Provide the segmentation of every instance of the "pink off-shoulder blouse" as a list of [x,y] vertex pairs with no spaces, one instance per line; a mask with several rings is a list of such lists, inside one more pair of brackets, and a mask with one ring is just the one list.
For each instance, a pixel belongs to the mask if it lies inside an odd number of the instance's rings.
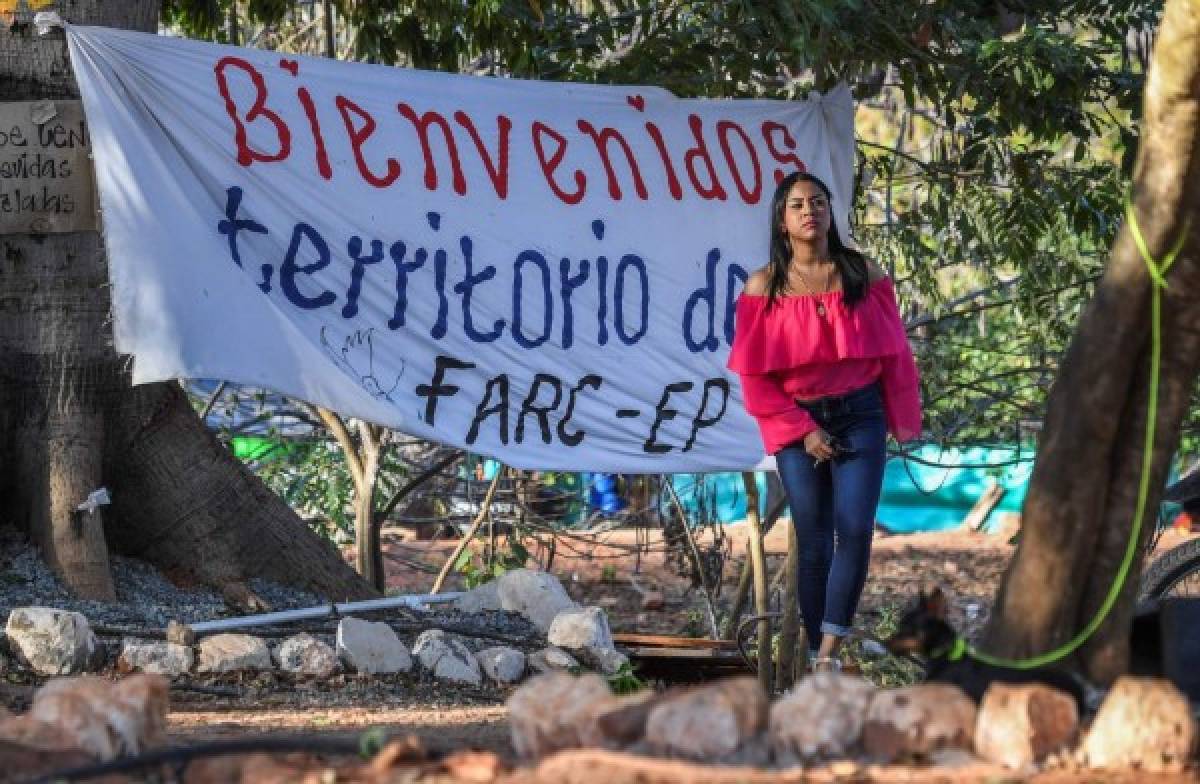
[[768,312],[766,295],[741,294],[736,307],[735,338],[726,366],[740,375],[745,408],[757,421],[766,451],[772,455],[819,427],[810,414],[795,403],[797,398],[809,399],[843,394],[878,380],[882,391],[887,427],[897,441],[907,441],[920,435],[922,417],[917,368],[899,312],[891,279],[883,278],[869,284],[865,297],[852,307],[845,305],[841,290],[814,295],[779,296]]

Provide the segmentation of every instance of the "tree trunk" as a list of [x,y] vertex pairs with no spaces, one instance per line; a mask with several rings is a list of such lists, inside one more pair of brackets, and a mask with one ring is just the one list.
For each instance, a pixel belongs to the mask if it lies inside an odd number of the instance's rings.
[[[1115,243],[1106,273],[1083,316],[1050,394],[1038,460],[1024,508],[1021,543],[1000,588],[983,645],[988,652],[1006,656],[1027,656],[1047,652],[1069,640],[1095,616],[1116,576],[1129,539],[1136,508],[1147,416],[1150,343],[1150,277],[1127,224]],[[1160,260],[1185,230],[1189,233],[1184,250],[1166,277],[1169,284],[1163,298],[1163,355],[1149,496],[1141,534],[1143,542],[1151,532],[1157,505],[1200,365],[1200,311],[1194,306],[1200,291],[1200,161],[1197,122],[1200,111],[1200,8],[1193,2],[1167,2],[1146,85],[1141,147],[1134,176],[1134,203],[1139,225],[1151,253]],[[1106,684],[1127,669],[1129,628],[1136,596],[1137,562],[1110,616],[1078,653],[1076,662],[1089,678]]]
[[[13,514],[74,593],[97,598],[113,598],[105,539],[117,551],[140,556],[174,573],[186,573],[213,586],[235,586],[256,575],[300,586],[339,600],[373,595],[337,553],[225,450],[196,417],[182,392],[173,383],[131,387],[127,363],[112,349],[106,263],[100,235],[95,232],[44,235],[0,235],[0,452],[5,458],[0,484]],[[61,31],[40,39],[27,26],[15,32],[0,31],[0,95],[10,101],[67,100],[78,97]],[[118,3],[79,0],[63,7],[62,14],[74,23],[155,31],[159,4],[153,0]],[[76,513],[76,506],[101,485],[110,489],[114,503],[94,513]]]

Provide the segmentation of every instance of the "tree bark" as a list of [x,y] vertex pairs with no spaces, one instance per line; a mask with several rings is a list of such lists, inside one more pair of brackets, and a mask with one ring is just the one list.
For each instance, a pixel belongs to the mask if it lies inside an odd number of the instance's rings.
[[[1010,657],[1042,654],[1068,641],[1093,618],[1113,583],[1130,536],[1135,513],[1147,422],[1151,279],[1126,224],[1114,245],[1105,274],[1085,311],[1050,394],[1037,463],[1025,505],[1021,543],[1000,587],[983,646],[988,652]],[[1187,2],[1167,2],[1145,89],[1143,129],[1133,185],[1135,213],[1151,254],[1160,260],[1186,229],[1187,244],[1167,276],[1169,286],[1163,297],[1163,355],[1150,486],[1141,538],[1149,537],[1169,464],[1200,365],[1200,311],[1194,306],[1200,291],[1200,144],[1196,134],[1200,111],[1200,6]],[[1136,598],[1137,562],[1110,616],[1076,655],[1075,664],[1096,682],[1108,683],[1128,668],[1128,631]]]
[[[290,508],[236,461],[202,425],[176,384],[131,385],[126,360],[112,350],[106,263],[100,235],[94,231],[44,236],[5,234],[0,240],[0,452],[10,470],[0,472],[0,484],[18,525],[23,525],[71,590],[94,598],[113,598],[104,539],[117,551],[141,556],[161,567],[219,587],[235,586],[256,575],[304,587],[339,600],[373,595],[332,546],[317,537]],[[39,39],[27,27],[24,32],[0,31],[0,95],[11,101],[78,99],[62,31]],[[112,3],[78,0],[59,9],[71,22],[154,32],[159,3],[149,0]],[[109,487],[114,503],[98,513],[76,514],[74,508],[99,486]]]

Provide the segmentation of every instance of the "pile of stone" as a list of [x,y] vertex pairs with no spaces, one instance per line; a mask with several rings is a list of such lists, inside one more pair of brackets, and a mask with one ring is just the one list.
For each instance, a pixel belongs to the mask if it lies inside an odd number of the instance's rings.
[[828,672],[810,676],[772,704],[754,678],[733,678],[696,688],[615,696],[600,676],[555,673],[535,677],[518,688],[507,703],[514,746],[519,754],[532,759],[571,749],[602,749],[705,763],[762,767],[826,766],[849,773],[873,764],[924,763],[989,766],[1025,772],[1051,768],[1137,769],[1149,772],[1180,772],[1191,761],[1196,742],[1196,722],[1186,698],[1169,681],[1129,677],[1119,679],[1084,732],[1073,697],[1048,686],[993,684],[978,705],[954,685],[931,683],[896,689],[878,689],[862,678]]
[[[459,598],[457,610],[470,613],[506,611],[525,617],[545,638],[547,645],[529,653],[432,628],[420,633],[409,647],[388,624],[347,617],[339,621],[334,638],[325,640],[308,633],[295,634],[272,646],[264,637],[238,633],[213,634],[196,640],[187,626],[171,625],[163,642],[131,638],[123,639],[116,663],[117,671],[150,673],[169,676],[275,670],[322,679],[343,672],[377,675],[413,672],[417,668],[436,679],[460,685],[481,686],[485,680],[500,686],[515,684],[531,673],[591,669],[611,676],[627,663],[625,656],[616,650],[605,613],[597,608],[583,608],[572,601],[556,578],[544,572],[517,569]],[[69,675],[98,670],[105,665],[105,651],[82,613],[47,607],[21,607],[10,612],[5,631],[7,647],[20,664],[43,676]]]

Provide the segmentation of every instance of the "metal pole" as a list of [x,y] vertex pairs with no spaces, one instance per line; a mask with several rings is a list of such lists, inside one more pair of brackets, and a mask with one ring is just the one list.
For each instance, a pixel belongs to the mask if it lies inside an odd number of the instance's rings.
[[190,628],[199,635],[232,629],[267,625],[334,616],[338,616],[403,607],[418,607],[423,605],[452,602],[462,596],[462,592],[450,592],[436,595],[414,594],[344,603],[332,603],[328,605],[210,621],[190,624]]

